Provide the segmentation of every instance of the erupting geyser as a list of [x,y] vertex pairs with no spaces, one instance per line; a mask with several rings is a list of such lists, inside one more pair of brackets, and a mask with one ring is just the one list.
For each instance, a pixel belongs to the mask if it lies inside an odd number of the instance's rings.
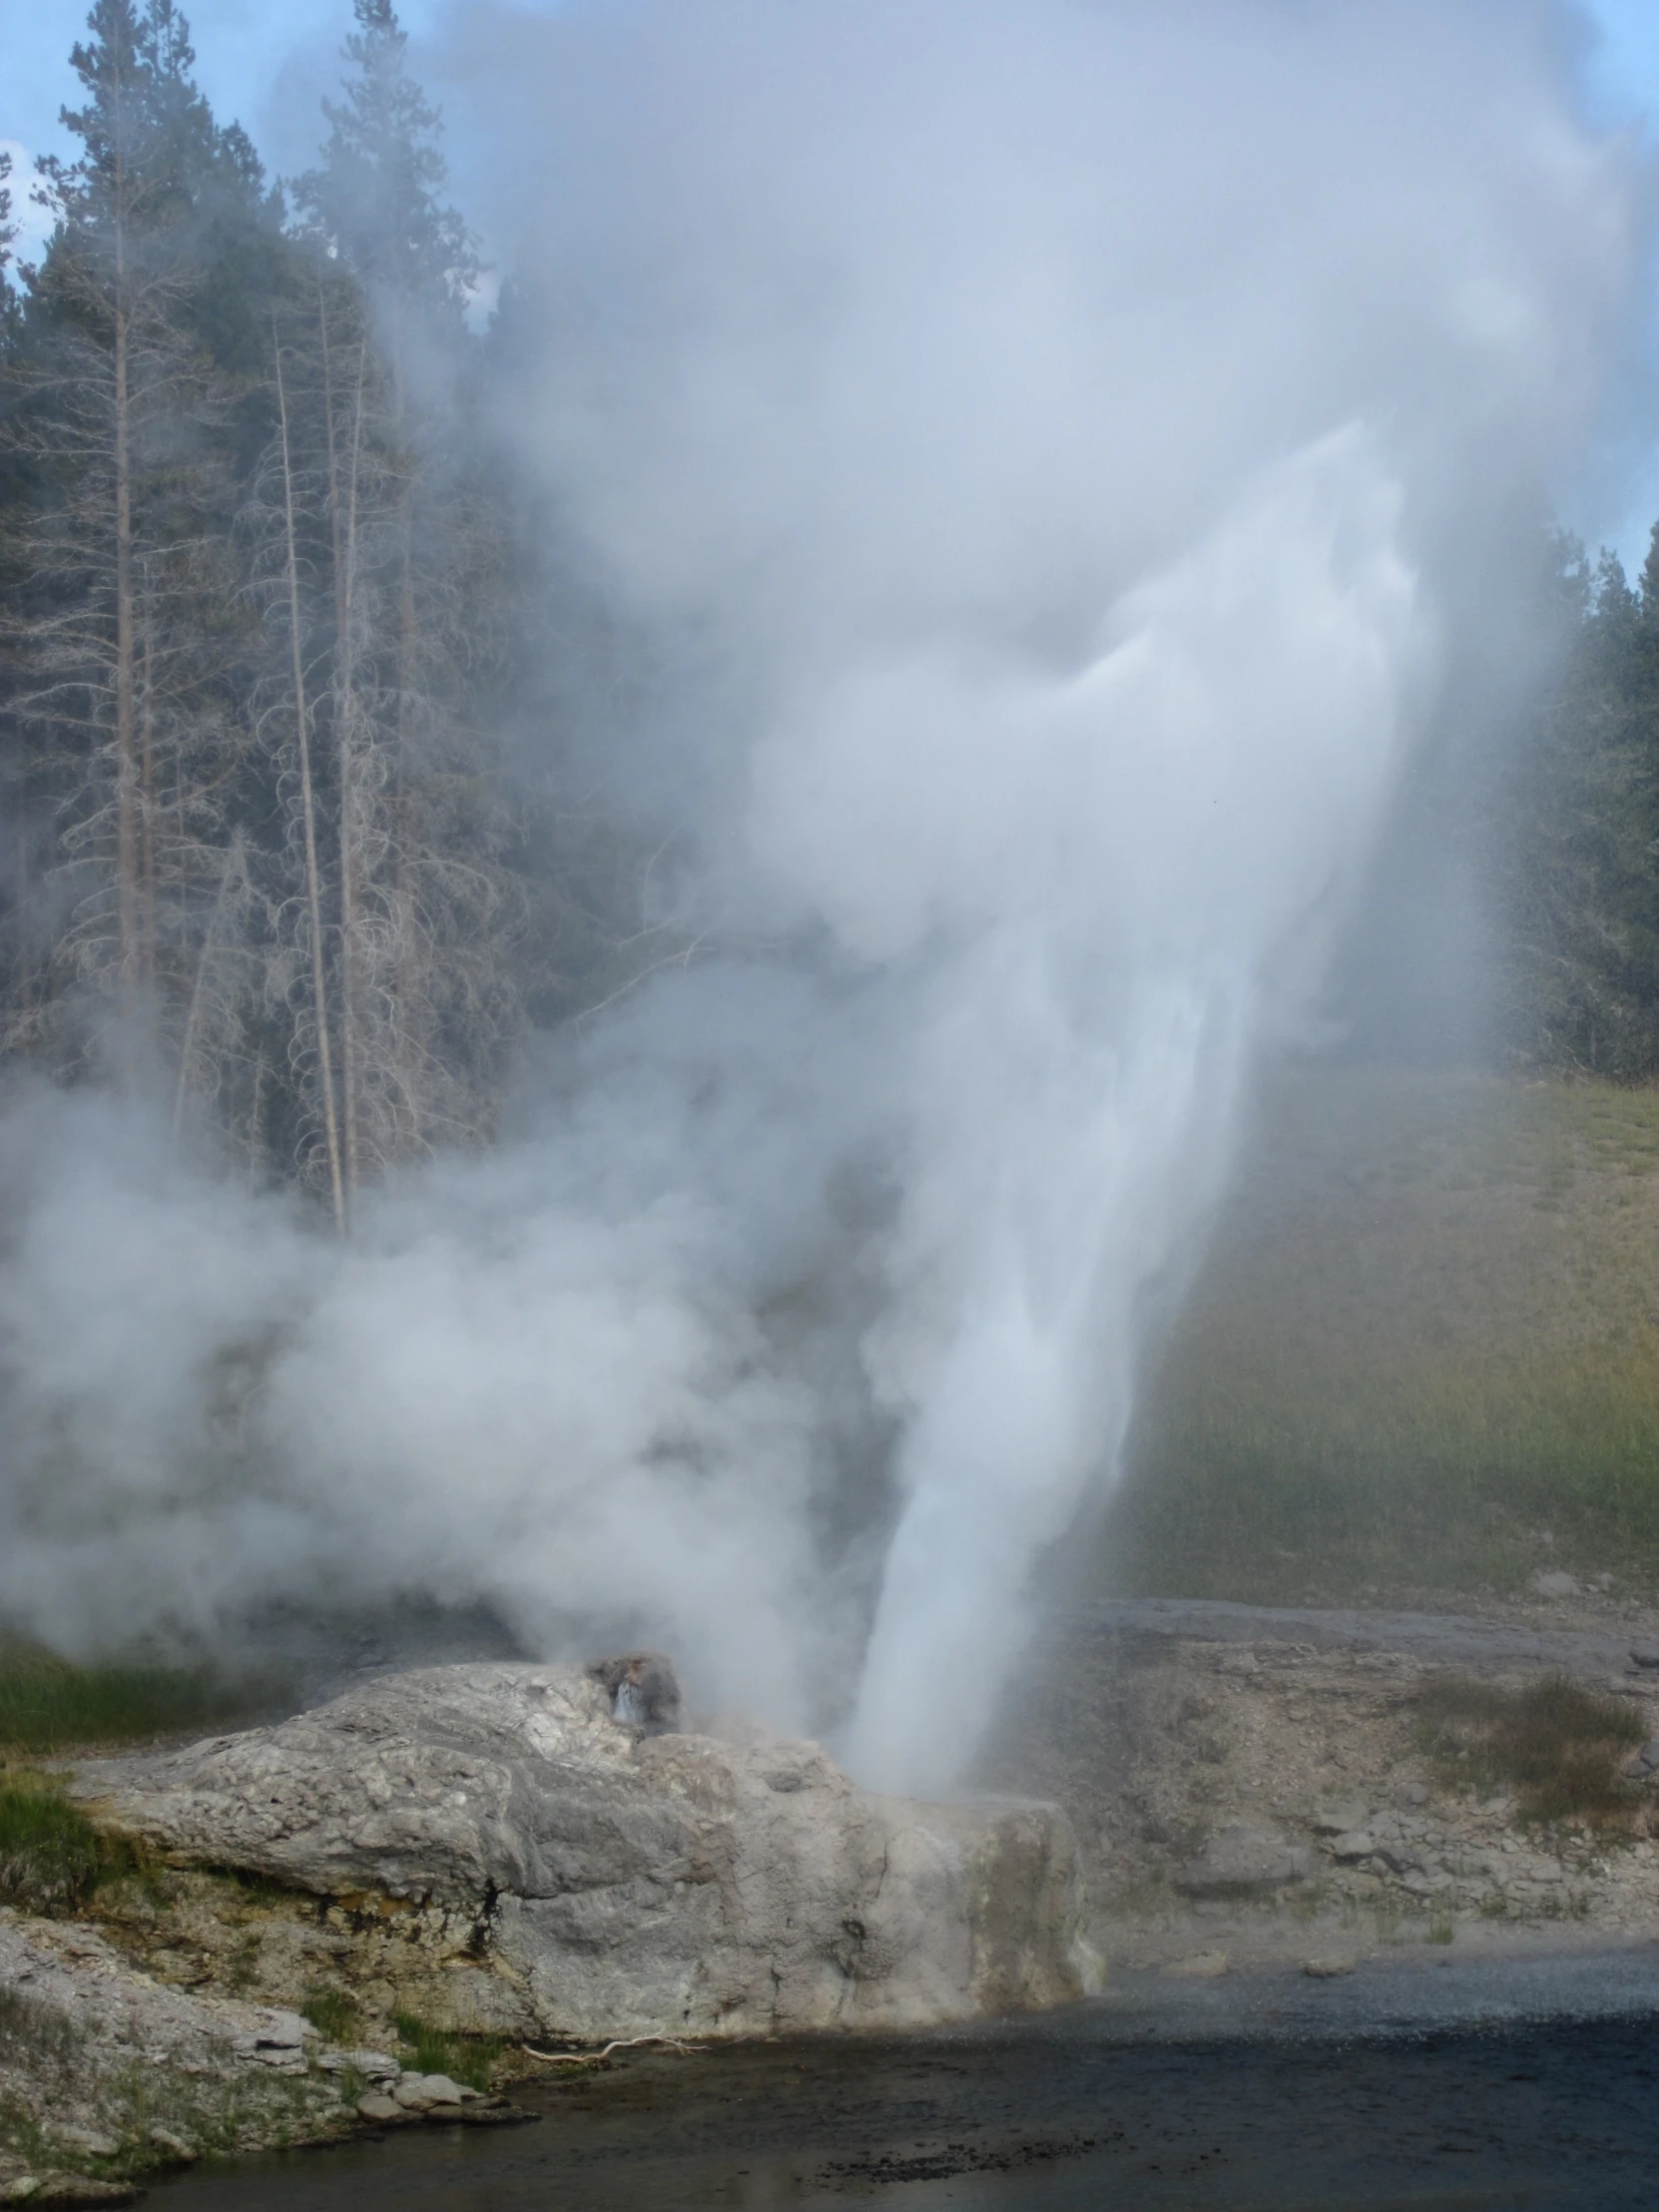
[[1148,1310],[1194,1252],[1259,1055],[1305,1028],[1399,779],[1451,670],[1491,649],[1543,505],[1591,430],[1634,260],[1630,159],[1581,124],[1553,15],[1496,1],[1091,5],[1085,0],[642,0],[521,27],[525,228],[520,401],[508,431],[652,672],[621,722],[595,708],[574,742],[612,805],[697,838],[681,918],[708,950],[599,1020],[496,1158],[439,1164],[381,1197],[341,1259],[278,1207],[159,1174],[140,1119],[92,1101],[25,1100],[7,1127],[9,1472],[0,1602],[59,1635],[228,1618],[271,1594],[489,1596],[543,1648],[632,1634],[676,1653],[694,1705],[758,1704],[778,1726],[838,1730],[861,1782],[935,1792],[959,1777],[1028,1625],[1031,1568],[1117,1466]]

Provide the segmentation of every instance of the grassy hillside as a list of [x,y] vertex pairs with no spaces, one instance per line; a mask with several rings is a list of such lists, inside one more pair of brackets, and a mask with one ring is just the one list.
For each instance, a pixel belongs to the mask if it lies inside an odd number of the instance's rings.
[[272,1684],[230,1680],[206,1668],[192,1669],[118,1661],[77,1665],[20,1639],[0,1635],[0,1772],[11,1758],[56,1752],[82,1745],[108,1745],[196,1731],[257,1710],[272,1697]]
[[1659,1091],[1382,1073],[1299,1074],[1269,1101],[1205,1271],[1149,1382],[1134,1439],[1128,1478],[1104,1525],[1101,1573],[1116,1588],[1277,1600],[1517,1589],[1540,1565],[1614,1577],[1614,1588],[1648,1596],[1659,1586]]

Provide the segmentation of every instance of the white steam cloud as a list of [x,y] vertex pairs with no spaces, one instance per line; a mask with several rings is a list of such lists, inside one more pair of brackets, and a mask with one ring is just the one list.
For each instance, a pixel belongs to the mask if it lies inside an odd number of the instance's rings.
[[173,1175],[132,1109],[32,1095],[5,1122],[0,1306],[8,1427],[0,1608],[70,1645],[173,1621],[210,1633],[266,1597],[487,1596],[548,1647],[611,1624],[679,1651],[698,1697],[832,1731],[863,1780],[934,1791],[959,1777],[1030,1624],[1033,1567],[1117,1467],[1149,1306],[1192,1260],[1260,1053],[1305,1025],[1403,768],[1457,659],[1501,621],[1534,516],[1576,465],[1618,347],[1636,246],[1630,161],[1576,121],[1559,17],[1505,0],[1092,5],[1086,0],[651,0],[455,21],[472,54],[510,55],[524,129],[502,155],[529,221],[522,316],[545,331],[510,431],[664,677],[610,772],[643,813],[695,817],[708,866],[695,894],[714,935],[791,950],[712,959],[639,994],[524,1082],[526,1132],[488,1162],[443,1162],[385,1192],[340,1256],[281,1205]]

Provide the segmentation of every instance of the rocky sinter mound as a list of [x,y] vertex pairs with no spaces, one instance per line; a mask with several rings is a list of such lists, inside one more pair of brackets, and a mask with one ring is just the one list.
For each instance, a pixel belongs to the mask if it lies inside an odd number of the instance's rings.
[[243,1870],[311,1896],[347,1947],[395,1929],[405,1972],[441,1965],[446,2024],[458,2029],[592,2039],[660,2032],[730,2035],[805,2028],[925,2024],[1061,2002],[1082,1993],[1081,1877],[1067,1820],[1045,1803],[926,1805],[862,1793],[815,1745],[738,1731],[720,1737],[664,1727],[675,1701],[656,1693],[648,1716],[625,1675],[523,1663],[445,1665],[381,1678],[288,1721],[179,1750],[81,1763],[70,1788],[99,1821],[140,1839],[174,1865]]

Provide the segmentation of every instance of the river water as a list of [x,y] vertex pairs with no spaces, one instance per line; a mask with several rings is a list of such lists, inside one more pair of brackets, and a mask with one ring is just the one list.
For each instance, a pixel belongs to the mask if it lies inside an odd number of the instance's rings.
[[967,2212],[1651,2212],[1659,2203],[1659,1945],[1511,1961],[1411,1954],[1372,1961],[1341,1981],[1271,1973],[1191,1986],[1128,1976],[1105,1998],[1044,2018],[915,2036],[791,2039],[688,2054],[627,2053],[606,2072],[527,2090],[540,2124],[492,2131],[424,2126],[345,2145],[197,2170],[155,2191],[155,2212],[701,2212],[879,2205],[901,2212],[948,2206]]

